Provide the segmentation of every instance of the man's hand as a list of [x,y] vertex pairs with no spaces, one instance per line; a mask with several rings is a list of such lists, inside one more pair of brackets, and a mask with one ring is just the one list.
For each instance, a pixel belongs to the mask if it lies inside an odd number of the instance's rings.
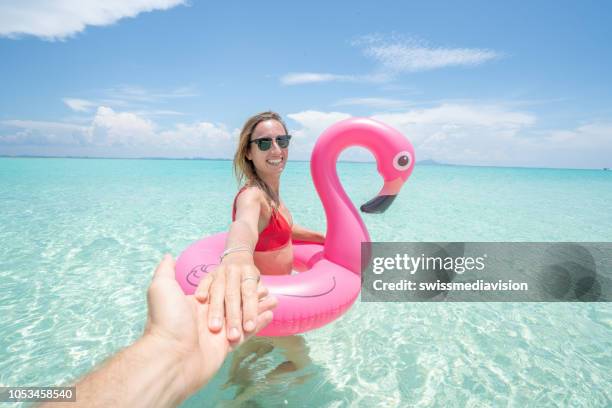
[[174,353],[181,362],[182,370],[182,379],[185,394],[189,395],[207,383],[221,366],[228,353],[247,338],[264,328],[272,319],[272,309],[278,304],[275,298],[267,295],[267,290],[260,285],[257,292],[259,300],[254,330],[230,342],[227,335],[225,324],[216,332],[210,331],[207,319],[209,304],[197,301],[193,295],[187,296],[183,293],[175,278],[174,261],[167,255],[158,266],[148,292],[148,318],[144,336],[158,343],[170,353]]

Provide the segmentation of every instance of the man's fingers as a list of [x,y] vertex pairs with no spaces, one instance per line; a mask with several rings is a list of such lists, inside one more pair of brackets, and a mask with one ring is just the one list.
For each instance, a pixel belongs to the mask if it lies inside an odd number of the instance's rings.
[[155,271],[154,275],[154,279],[164,277],[175,279],[175,262],[170,254],[166,254],[162,260],[158,265]]
[[217,271],[220,273],[215,273],[209,292],[209,302],[210,304],[208,316],[208,322],[210,330],[215,331],[219,331],[223,325],[225,294],[225,276],[224,271]]
[[242,333],[241,292],[240,285],[241,273],[239,268],[231,268],[227,276],[227,285],[225,293],[225,302],[227,325],[226,327],[228,340],[232,341],[236,341],[240,339]]

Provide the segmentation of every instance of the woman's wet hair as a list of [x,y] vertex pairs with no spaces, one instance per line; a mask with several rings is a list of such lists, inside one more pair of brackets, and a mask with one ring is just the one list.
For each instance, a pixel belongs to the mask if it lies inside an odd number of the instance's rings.
[[286,134],[288,133],[286,125],[278,113],[271,111],[266,111],[255,115],[251,117],[246,121],[241,130],[237,148],[233,162],[234,171],[239,185],[245,184],[249,185],[256,186],[263,190],[270,201],[276,205],[279,204],[278,198],[267,184],[258,176],[253,162],[247,158],[247,153],[250,146],[250,141],[254,130],[259,123],[269,120],[274,120],[280,123],[283,127]]

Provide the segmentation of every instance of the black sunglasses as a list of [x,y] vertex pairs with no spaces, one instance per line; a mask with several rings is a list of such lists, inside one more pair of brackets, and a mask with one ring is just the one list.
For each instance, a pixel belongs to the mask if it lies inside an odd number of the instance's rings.
[[[273,138],[268,137],[261,138],[249,141],[249,143],[256,143],[258,147],[261,151],[266,151],[270,149],[272,145]],[[279,147],[284,149],[288,147],[290,140],[292,136],[290,135],[281,135],[274,138]]]

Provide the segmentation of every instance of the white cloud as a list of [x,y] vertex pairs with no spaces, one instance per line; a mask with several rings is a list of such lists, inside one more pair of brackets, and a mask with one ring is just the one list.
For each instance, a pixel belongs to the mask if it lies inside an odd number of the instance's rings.
[[91,110],[96,104],[93,102],[88,100],[73,98],[63,98],[62,101],[71,109],[78,112],[87,112]]
[[2,124],[13,127],[21,128],[24,129],[37,130],[60,131],[58,132],[67,131],[80,131],[86,127],[68,123],[54,122],[43,121],[21,120],[6,120],[1,122]]
[[19,120],[7,120],[0,123],[10,128],[17,128],[18,130],[14,133],[6,135],[0,135],[0,145],[34,145],[38,146],[51,144],[63,146],[70,145],[82,145],[88,127],[74,124],[41,121]]
[[365,55],[373,58],[380,63],[383,69],[396,73],[412,72],[429,70],[452,66],[475,66],[500,57],[501,55],[494,51],[486,49],[430,47],[411,42],[404,44],[374,44],[369,46],[363,50]]
[[424,42],[411,38],[402,38],[398,36],[392,36],[388,39],[381,35],[365,35],[351,42],[352,45],[361,48],[363,55],[374,60],[378,64],[373,72],[361,75],[349,74],[314,73],[310,72],[286,74],[279,79],[283,85],[291,85],[320,82],[340,81],[381,83],[392,81],[398,74],[437,69],[452,66],[475,66],[502,57],[501,53],[489,49],[473,48],[456,48],[431,46]]
[[215,124],[207,122],[198,122],[191,124],[178,124],[173,128],[160,133],[160,142],[169,148],[190,153],[194,156],[199,156],[213,158],[232,158],[235,150],[239,131],[236,129],[231,133],[224,124]]
[[[612,123],[590,123],[567,130],[534,130],[537,120],[533,114],[510,109],[501,104],[443,103],[437,106],[371,116],[397,129],[410,139],[415,147],[417,160],[430,159],[445,163],[472,165],[556,167],[582,168],[612,167]],[[292,143],[291,158],[308,159],[316,138],[331,124],[350,117],[348,113],[334,112],[306,111],[288,115],[300,125],[292,131],[296,138],[296,145]],[[373,156],[361,149],[349,149],[340,156],[344,160],[371,160]]]
[[288,114],[287,117],[298,123],[302,128],[292,133],[296,138],[307,138],[311,136],[314,131],[317,136],[328,127],[337,122],[351,117],[351,115],[347,113],[337,112],[324,112],[311,110]]
[[529,152],[529,157],[533,157],[531,163],[538,163],[537,159],[545,158],[555,166],[559,167],[612,168],[612,123],[606,122],[594,122],[585,124],[569,130],[553,130],[549,132],[537,132],[536,137],[528,138],[522,141],[526,151]]
[[[586,123],[571,129],[534,129],[538,119],[531,113],[514,110],[502,104],[443,103],[438,106],[374,115],[373,118],[393,126],[411,140],[415,147],[417,160],[430,159],[446,163],[475,165],[565,167],[612,167],[612,123],[601,122]],[[17,130],[12,133],[0,132],[0,153],[23,154],[78,154],[83,151],[92,156],[99,155],[120,157],[139,156],[232,158],[235,148],[239,129],[230,130],[225,124],[208,122],[178,123],[163,130],[153,121],[134,112],[118,112],[108,107],[99,107],[90,122],[86,124],[17,120],[0,121],[2,127]],[[287,115],[292,139],[290,158],[308,160],[317,137],[332,124],[352,116],[347,113],[308,110]],[[372,156],[363,149],[353,148],[342,153],[342,160],[371,160]]]
[[318,73],[304,72],[302,73],[293,73],[287,74],[281,77],[280,80],[283,85],[293,85],[309,83],[316,83],[337,81],[338,82],[378,83],[383,83],[389,81],[392,77],[386,73],[381,72],[363,75],[340,75],[328,73]]
[[326,129],[333,124],[337,122],[351,117],[349,113],[335,112],[325,112],[309,110],[300,112],[288,114],[287,117],[297,123],[301,127],[297,128],[291,128],[290,132],[293,136],[291,143],[290,157],[295,159],[304,160],[309,160],[311,152],[317,137]]
[[484,127],[501,127],[510,129],[514,129],[535,124],[535,118],[532,114],[521,112],[505,110],[502,106],[494,105],[475,105],[444,103],[436,107],[424,109],[415,109],[403,113],[383,114],[377,116],[380,120],[400,126],[421,125],[443,125],[453,127],[469,126]]
[[530,127],[537,121],[532,114],[508,110],[501,106],[493,105],[473,105],[445,103],[435,107],[423,109],[413,109],[406,112],[376,115],[374,118],[395,127],[412,141],[416,148],[417,160],[432,159],[442,162],[458,164],[476,164],[507,163],[512,161],[512,155],[517,146],[517,138],[519,133]]
[[301,73],[290,73],[285,75],[281,77],[281,83],[285,85],[291,85],[309,83],[325,82],[336,81],[354,81],[356,77],[347,75],[338,75],[326,73],[312,73],[305,72]]
[[88,25],[95,26],[103,26],[112,24],[123,18],[134,17],[143,12],[149,12],[155,10],[165,10],[185,3],[185,0],[69,0],[55,1],[22,0],[18,1],[0,1],[0,36],[14,38],[24,35],[30,35],[50,40],[64,39],[84,30]]
[[185,113],[171,109],[161,109],[159,107],[170,102],[174,103],[175,99],[192,97],[198,95],[193,87],[185,86],[167,90],[153,90],[131,85],[125,85],[118,87],[105,89],[100,92],[102,98],[84,99],[69,97],[62,98],[63,103],[73,111],[85,113],[91,111],[98,107],[104,106],[125,111],[128,110],[140,116],[154,117],[159,116],[181,116]]
[[225,125],[202,122],[188,124],[178,123],[169,129],[161,130],[155,122],[134,112],[117,112],[111,108],[100,106],[88,125],[80,125],[56,122],[9,120],[0,123],[8,128],[18,128],[17,132],[6,135],[0,135],[0,146],[15,146],[30,147],[34,146],[88,148],[88,152],[104,151],[106,155],[125,156],[126,151],[132,152],[136,155],[153,155],[169,157],[193,157],[228,158],[233,155],[238,131],[230,132]]
[[100,106],[89,130],[91,144],[107,146],[128,146],[137,147],[151,151],[157,149],[160,155],[166,155],[214,157],[229,157],[235,148],[235,139],[223,124],[216,124],[205,122],[199,122],[190,124],[178,123],[169,129],[159,130],[157,125],[152,121],[131,112],[116,112],[109,108]]
[[198,96],[198,94],[194,88],[189,86],[178,87],[170,90],[153,90],[131,85],[126,85],[108,89],[103,92],[112,99],[125,102],[162,102],[168,100]]
[[377,115],[373,117],[395,127],[412,140],[415,146],[418,160],[429,159],[447,163],[474,165],[585,168],[612,167],[612,123],[591,123],[579,126],[574,129],[535,130],[536,117],[529,113],[510,110],[501,105],[444,104],[429,109],[417,109],[401,113]]
[[154,142],[155,134],[155,126],[153,122],[130,112],[115,112],[112,108],[102,106],[98,108],[88,135],[88,139],[92,144],[110,146],[123,146],[146,145]]

